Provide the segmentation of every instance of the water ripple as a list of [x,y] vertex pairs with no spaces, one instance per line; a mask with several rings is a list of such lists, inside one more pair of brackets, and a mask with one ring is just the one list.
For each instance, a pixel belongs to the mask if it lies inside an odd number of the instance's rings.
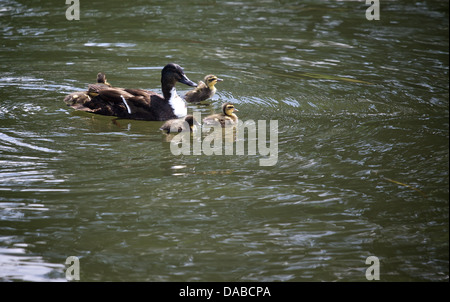
[[63,152],[59,150],[55,150],[48,148],[44,147],[40,147],[35,145],[23,142],[21,139],[10,136],[4,133],[0,133],[0,140],[10,146],[16,146],[28,148],[37,151],[49,153],[59,153]]

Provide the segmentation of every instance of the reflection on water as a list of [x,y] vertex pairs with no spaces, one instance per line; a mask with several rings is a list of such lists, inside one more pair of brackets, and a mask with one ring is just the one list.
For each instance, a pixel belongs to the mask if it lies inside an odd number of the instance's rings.
[[[283,1],[245,2],[196,1],[187,3],[160,1],[154,3],[110,1],[108,7],[96,2],[81,7],[80,21],[65,20],[66,6],[41,2],[25,4],[7,0],[0,7],[2,44],[0,60],[0,280],[64,281],[65,259],[70,256],[79,256],[83,281],[365,281],[366,257],[377,256],[381,262],[381,281],[443,281],[448,279],[448,2],[432,1],[413,3],[406,1],[384,2],[379,21],[366,21],[364,2],[346,1],[327,3],[312,1],[298,4]],[[218,111],[226,100],[238,105],[240,120],[278,120],[278,161],[274,167],[260,167],[261,155],[172,155],[166,136],[159,131],[160,122],[129,121],[77,112],[67,108],[62,99],[68,93],[85,89],[102,70],[114,86],[160,90],[160,68],[170,61],[183,65],[187,76],[195,82],[212,72],[224,79],[209,105],[188,104],[188,112],[199,111],[204,116]],[[189,88],[177,85],[181,95]]]

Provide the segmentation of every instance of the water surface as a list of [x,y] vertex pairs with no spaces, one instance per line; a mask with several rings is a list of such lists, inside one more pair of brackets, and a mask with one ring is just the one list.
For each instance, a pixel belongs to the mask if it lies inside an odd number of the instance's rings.
[[[81,2],[79,21],[67,21],[64,1],[0,1],[1,44],[0,69],[0,281],[65,281],[65,259],[70,256],[80,257],[81,281],[366,281],[366,257],[375,256],[381,260],[381,281],[448,281],[448,185],[449,148],[448,1],[383,1],[379,21],[366,21],[364,1],[185,1],[137,1]],[[210,105],[189,105],[189,112],[199,111],[204,115],[219,111],[223,101],[235,102],[241,120],[278,120],[278,164],[261,168],[261,155],[173,155],[158,122],[133,121],[76,112],[63,103],[65,94],[85,89],[102,70],[114,86],[149,89],[160,92],[160,69],[168,62],[180,63],[191,80],[198,81],[211,72],[224,79]],[[190,88],[179,83],[180,95]]]

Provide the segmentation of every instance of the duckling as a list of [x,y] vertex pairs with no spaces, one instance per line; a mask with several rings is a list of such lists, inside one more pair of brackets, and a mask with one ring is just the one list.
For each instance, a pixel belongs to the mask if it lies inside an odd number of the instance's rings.
[[222,105],[222,109],[223,113],[218,114],[214,114],[206,117],[203,121],[206,125],[211,125],[218,124],[218,123],[223,127],[236,124],[238,120],[238,118],[236,114],[234,114],[234,111],[238,111],[234,106],[234,105],[228,102],[227,102]]
[[200,102],[209,99],[213,97],[217,89],[216,90],[215,84],[218,82],[223,81],[223,80],[214,75],[209,75],[205,76],[204,81],[200,81],[195,89],[188,91],[185,95],[185,100],[188,102]]
[[89,84],[88,87],[88,95],[91,97],[95,97],[97,96],[99,91],[105,89],[112,87],[112,85],[111,84],[107,82],[105,73],[99,72],[97,75],[97,83],[95,84]]
[[78,110],[87,111],[85,108],[84,104],[91,101],[91,98],[86,91],[81,91],[79,92],[74,92],[68,95],[64,98],[64,102],[68,105]]
[[76,106],[78,110],[83,110],[82,105],[91,100],[91,97],[94,97],[98,95],[97,91],[101,89],[106,89],[112,86],[107,82],[105,73],[99,72],[97,75],[97,84],[89,84],[88,91],[84,91],[76,92],[70,94],[65,97],[64,101],[71,106]]
[[97,96],[99,91],[103,89],[106,89],[111,88],[111,83],[110,85],[106,79],[106,75],[102,72],[99,72],[97,75],[97,83],[88,85],[88,95],[91,97],[95,97]]
[[100,72],[97,75],[97,82],[98,84],[102,84],[108,87],[111,87],[111,84],[107,82],[106,77],[106,75],[104,73]]
[[109,87],[105,89],[100,89],[96,91],[97,95],[88,99],[84,99],[83,102],[78,102],[77,99],[66,97],[68,105],[76,109],[103,115],[116,116],[121,118],[145,120],[158,121],[163,121],[186,116],[187,112],[186,102],[178,96],[175,87],[177,82],[195,87],[198,85],[187,78],[184,73],[183,68],[176,64],[170,63],[163,68],[161,74],[162,96],[154,92],[141,89],[126,89]]
[[[188,131],[192,132],[196,130],[196,126],[200,126],[200,125],[195,118],[191,115],[187,115],[185,118],[168,120],[161,126],[160,130],[166,131],[167,133],[176,132],[183,132]],[[177,129],[177,131],[171,131],[171,129]],[[186,124],[185,122],[187,122],[187,126]],[[185,127],[188,126],[188,128]]]

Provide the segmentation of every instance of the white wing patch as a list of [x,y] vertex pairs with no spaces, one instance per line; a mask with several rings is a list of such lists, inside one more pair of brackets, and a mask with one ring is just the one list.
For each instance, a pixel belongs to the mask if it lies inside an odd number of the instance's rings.
[[178,95],[174,86],[171,91],[171,96],[169,100],[169,104],[170,104],[176,116],[181,118],[187,115],[187,109],[186,102],[180,97]]
[[125,99],[122,95],[119,96],[123,99],[122,100],[126,107],[129,115],[130,113],[131,115],[131,110]]

